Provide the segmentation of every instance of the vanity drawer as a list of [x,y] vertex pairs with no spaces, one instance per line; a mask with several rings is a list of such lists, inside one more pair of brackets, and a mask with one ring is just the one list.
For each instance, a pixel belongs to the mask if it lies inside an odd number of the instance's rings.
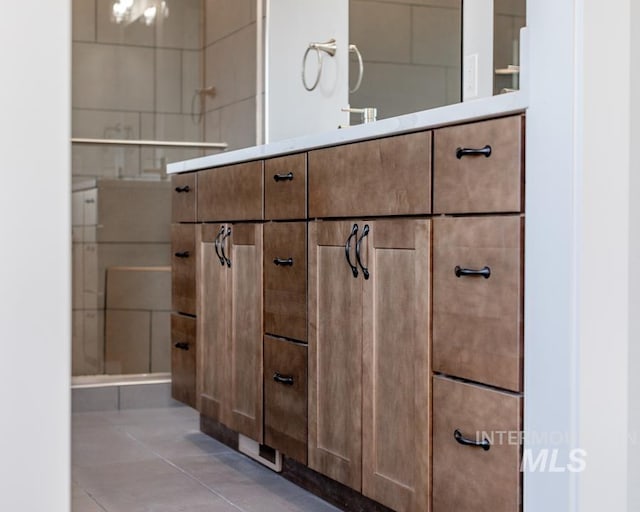
[[305,464],[307,463],[307,346],[268,336],[264,337],[264,409],[265,443],[270,446],[281,451],[286,455]]
[[263,219],[263,166],[262,161],[250,162],[211,169],[198,172],[197,181],[197,219],[201,222],[257,220]]
[[[515,395],[440,377],[433,378],[433,487],[432,492],[433,512],[467,511],[480,512],[516,512],[521,510],[520,439],[522,398]],[[478,446],[462,444],[466,440],[476,443],[489,443],[488,449]]]
[[187,174],[176,174],[171,177],[172,193],[172,214],[171,221],[175,223],[182,222],[196,222],[196,173],[189,173]]
[[337,217],[354,217],[378,215],[399,215],[426,214],[431,212],[431,132],[420,132],[411,134],[361,142],[312,151],[308,153],[309,214],[310,218]]
[[270,223],[264,225],[264,310],[265,332],[301,341],[307,341],[307,265],[306,250],[307,224],[304,220],[300,222]]
[[196,319],[191,317],[175,314],[171,314],[171,392],[174,399],[184,403],[192,407],[196,408]]
[[[505,118],[439,129],[434,132],[434,213],[509,212],[523,212],[524,124],[524,116],[513,116]],[[483,150],[483,154],[464,153],[463,149],[472,150]]]
[[433,223],[433,367],[435,371],[516,391],[522,390],[523,290],[522,242],[523,220],[518,216],[435,218]]
[[196,224],[172,224],[171,228],[172,278],[172,310],[179,312],[194,315],[196,314],[196,285],[195,281],[196,265]]
[[265,219],[283,220],[290,219],[306,219],[306,205],[307,176],[306,165],[306,154],[297,154],[266,160],[264,164],[265,188]]

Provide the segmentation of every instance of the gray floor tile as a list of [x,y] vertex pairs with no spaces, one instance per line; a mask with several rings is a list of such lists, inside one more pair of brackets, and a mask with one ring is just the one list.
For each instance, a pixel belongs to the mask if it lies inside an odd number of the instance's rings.
[[71,464],[76,467],[91,467],[120,462],[128,462],[156,458],[156,456],[135,439],[111,426],[104,427],[91,427],[77,428],[73,430]]

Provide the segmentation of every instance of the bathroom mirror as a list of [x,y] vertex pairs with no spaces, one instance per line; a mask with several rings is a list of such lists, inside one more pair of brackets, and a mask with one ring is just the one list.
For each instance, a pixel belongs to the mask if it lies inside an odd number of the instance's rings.
[[[349,42],[357,46],[362,56],[364,72],[360,88],[349,96],[350,107],[376,107],[378,118],[382,119],[456,103],[473,97],[508,92],[518,88],[519,54],[519,31],[526,23],[526,0],[399,0],[349,0]],[[486,92],[482,94],[482,87],[463,91],[463,75],[468,81],[470,74],[484,83]],[[349,70],[351,89],[357,82],[359,64],[355,55],[351,54]],[[475,44],[478,37],[486,42],[469,51],[476,58],[464,59],[464,43]],[[361,123],[360,116],[351,115],[351,124]],[[477,66],[486,68],[483,76]]]

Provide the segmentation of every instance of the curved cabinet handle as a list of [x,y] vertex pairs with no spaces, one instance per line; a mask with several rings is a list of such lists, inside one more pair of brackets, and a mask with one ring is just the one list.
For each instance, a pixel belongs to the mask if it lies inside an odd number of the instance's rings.
[[491,156],[492,151],[492,147],[490,145],[486,145],[482,148],[468,148],[458,147],[456,150],[456,156],[458,160],[465,156],[476,156],[483,155],[487,158]]
[[188,258],[190,255],[189,251],[180,251],[182,252],[178,252],[174,253],[174,256],[178,258]]
[[358,229],[358,225],[354,224],[352,228],[351,233],[347,239],[345,245],[345,256],[348,264],[351,269],[354,278],[357,278],[358,272],[357,266],[352,264],[350,257],[351,239],[357,235]]
[[486,439],[479,441],[472,440],[464,437],[460,430],[456,429],[453,434],[455,439],[458,443],[462,445],[481,448],[485,451],[487,451],[490,449],[491,445],[490,441]]
[[280,374],[279,372],[275,372],[273,376],[274,381],[284,385],[290,386],[294,385],[294,380],[293,376],[285,375]]
[[[228,227],[226,232],[224,236],[220,242],[221,252],[223,260],[222,264],[226,263],[229,268],[231,267],[231,260],[226,256],[225,251],[225,246],[226,240],[231,234],[231,227]],[[224,228],[223,226],[223,230],[224,232]]]
[[486,266],[481,269],[471,269],[461,268],[460,266],[456,266],[454,270],[456,277],[460,278],[461,277],[469,276],[473,277],[478,276],[485,277],[483,278],[487,279],[491,276],[491,271],[490,267]]
[[224,266],[225,264],[225,260],[222,256],[219,251],[220,247],[220,239],[221,235],[223,235],[225,231],[224,226],[222,226],[216,237],[214,242],[216,255],[217,256],[219,260],[221,265]]
[[360,248],[362,240],[369,234],[369,226],[370,225],[366,224],[363,229],[362,235],[356,244],[356,257],[357,263],[361,267],[363,275],[365,280],[369,279],[370,275],[367,267],[363,265],[360,254]]
[[278,258],[274,258],[273,263],[277,266],[293,266],[294,261],[293,260],[291,257],[286,259]]
[[178,193],[187,193],[191,190],[189,185],[184,185],[186,186],[181,186],[175,187],[175,191]]
[[278,182],[283,181],[291,181],[295,178],[293,172],[289,172],[285,174],[275,174],[273,177],[274,181]]
[[189,350],[189,343],[185,342],[176,342],[174,345],[175,348],[187,351]]

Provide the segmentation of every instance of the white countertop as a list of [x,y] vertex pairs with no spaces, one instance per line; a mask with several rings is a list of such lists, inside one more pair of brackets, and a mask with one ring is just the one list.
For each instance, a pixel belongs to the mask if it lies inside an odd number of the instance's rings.
[[294,138],[173,163],[166,165],[169,174],[191,171],[294,153],[327,146],[426,129],[436,128],[445,125],[477,120],[524,111],[528,105],[527,95],[521,91],[451,105],[381,120],[371,123],[309,135]]

